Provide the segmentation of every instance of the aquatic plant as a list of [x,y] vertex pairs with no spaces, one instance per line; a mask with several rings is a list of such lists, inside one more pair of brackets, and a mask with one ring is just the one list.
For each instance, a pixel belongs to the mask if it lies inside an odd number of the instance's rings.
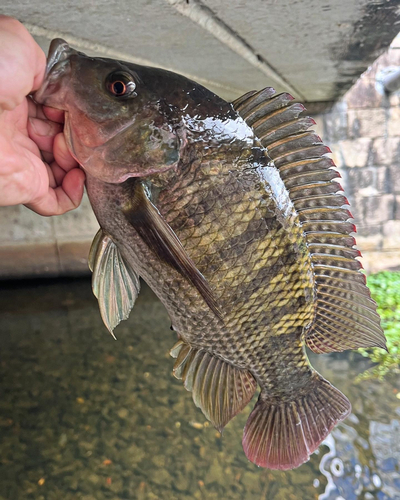
[[362,373],[358,378],[359,380],[373,378],[377,378],[381,379],[389,374],[400,373],[400,272],[393,272],[385,271],[371,275],[366,279],[373,298],[377,303],[378,307],[377,311],[380,315],[382,320],[382,327],[386,335],[388,352],[378,348],[368,349],[358,349],[362,355],[371,359],[376,365]]

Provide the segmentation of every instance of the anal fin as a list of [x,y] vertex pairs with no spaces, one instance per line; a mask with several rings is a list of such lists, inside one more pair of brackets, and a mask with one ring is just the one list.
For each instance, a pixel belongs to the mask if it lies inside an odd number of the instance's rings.
[[257,386],[256,380],[249,371],[237,368],[211,354],[203,349],[197,349],[180,340],[171,350],[171,356],[176,358],[173,371],[175,377],[183,380],[185,389],[192,392],[192,396],[196,406],[200,408],[208,420],[221,432],[227,423],[246,406],[253,396]]
[[315,451],[337,423],[345,419],[350,412],[351,406],[347,398],[315,371],[304,393],[288,401],[276,401],[269,398],[267,393],[261,392],[259,399],[248,419],[244,431],[242,444],[248,459],[259,466],[272,469],[285,470],[292,469],[299,466],[308,460],[310,455]]
[[139,277],[136,273],[124,260],[118,248],[111,238],[100,229],[94,239],[89,254],[89,266],[93,273],[92,278],[92,287],[94,295],[98,298],[100,311],[104,324],[113,336],[113,330],[121,321],[127,319],[139,293],[140,289]]

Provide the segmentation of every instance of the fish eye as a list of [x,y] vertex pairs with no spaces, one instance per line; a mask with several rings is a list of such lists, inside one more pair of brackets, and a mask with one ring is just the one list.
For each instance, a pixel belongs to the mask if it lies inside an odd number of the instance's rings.
[[119,98],[122,97],[130,97],[136,95],[135,91],[136,85],[131,75],[123,72],[116,72],[109,75],[107,79],[106,86],[107,90],[114,96]]

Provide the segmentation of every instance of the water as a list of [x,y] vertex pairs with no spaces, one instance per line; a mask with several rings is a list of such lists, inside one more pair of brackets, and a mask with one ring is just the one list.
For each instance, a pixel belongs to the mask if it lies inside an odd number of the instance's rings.
[[247,461],[241,446],[242,430],[253,403],[227,426],[222,437],[208,423],[193,403],[190,395],[171,374],[173,362],[168,353],[175,341],[166,312],[148,288],[144,286],[130,318],[116,329],[118,341],[113,340],[103,325],[87,278],[81,280],[3,283],[0,292],[0,500],[103,500],[148,499],[345,500],[400,499],[400,380],[354,382],[356,375],[368,366],[368,361],[355,353],[312,356],[314,366],[349,397],[353,405],[353,414],[332,433],[307,464],[286,473],[260,469]]

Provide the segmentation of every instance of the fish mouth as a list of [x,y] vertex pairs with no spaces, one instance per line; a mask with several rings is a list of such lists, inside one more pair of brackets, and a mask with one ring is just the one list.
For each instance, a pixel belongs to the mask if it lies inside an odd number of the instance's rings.
[[64,76],[68,74],[70,70],[70,56],[77,52],[70,47],[66,41],[60,38],[56,38],[51,41],[48,55],[45,76],[42,85],[34,95],[34,100],[40,104],[47,104],[48,98],[60,89],[60,82]]
[[47,60],[46,75],[47,76],[57,64],[66,63],[68,59],[72,52],[74,52],[66,41],[60,38],[57,38],[52,40],[51,44],[50,44],[48,56]]

